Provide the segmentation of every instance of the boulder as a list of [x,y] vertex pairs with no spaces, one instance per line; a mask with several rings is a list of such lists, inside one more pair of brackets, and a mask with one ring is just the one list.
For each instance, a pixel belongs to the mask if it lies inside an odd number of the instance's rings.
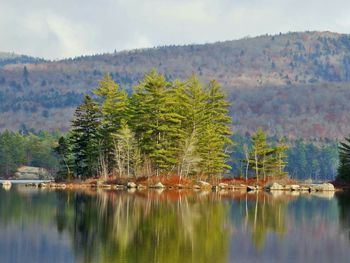
[[284,190],[284,187],[281,185],[275,182],[264,186],[264,189],[269,191],[278,190]]
[[135,188],[138,186],[133,182],[128,182],[127,184],[127,188],[131,189],[129,188]]
[[16,179],[27,180],[34,180],[53,179],[51,175],[49,173],[45,168],[28,166],[22,166],[18,168],[15,174]]
[[247,189],[247,191],[253,191],[257,190],[255,186],[249,186],[248,184]]
[[41,183],[37,186],[40,188],[44,188],[48,187],[48,184],[44,183]]
[[142,190],[140,189],[144,189],[147,187],[141,184],[138,184],[137,187],[137,189]]
[[225,189],[229,187],[230,186],[226,183],[221,183],[218,185],[220,189]]
[[211,187],[210,183],[203,181],[199,181],[197,182],[200,187],[203,188],[211,188]]
[[285,186],[285,190],[295,191],[300,190],[300,185],[293,184],[291,185],[287,185]]
[[159,182],[156,184],[149,187],[152,188],[159,189],[163,189],[166,187],[160,182]]
[[335,191],[334,185],[330,183],[322,183],[324,184],[319,184],[314,186],[314,187],[316,191]]

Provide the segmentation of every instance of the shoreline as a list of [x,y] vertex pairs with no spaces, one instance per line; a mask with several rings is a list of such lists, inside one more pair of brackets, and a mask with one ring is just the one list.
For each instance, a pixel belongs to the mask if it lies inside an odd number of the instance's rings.
[[250,179],[246,180],[241,178],[226,178],[204,181],[185,178],[181,178],[178,176],[152,176],[154,177],[126,178],[111,178],[103,180],[97,178],[80,181],[76,180],[69,180],[58,182],[34,182],[25,184],[25,186],[30,187],[77,190],[82,189],[94,189],[117,190],[143,190],[147,189],[162,190],[182,190],[207,191],[209,190],[215,192],[222,190],[230,192],[237,192],[235,191],[247,192],[264,191],[268,192],[272,191],[297,192],[318,192],[341,191],[350,190],[349,186],[345,184],[340,184],[336,182],[327,182],[315,184],[315,183],[304,182],[288,179],[257,181],[254,179]]

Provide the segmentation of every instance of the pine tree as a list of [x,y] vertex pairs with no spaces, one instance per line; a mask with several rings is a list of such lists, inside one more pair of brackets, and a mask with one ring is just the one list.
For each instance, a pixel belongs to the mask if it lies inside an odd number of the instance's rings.
[[136,136],[140,141],[140,145],[142,153],[148,156],[152,162],[152,165],[156,175],[173,169],[177,163],[178,143],[177,141],[181,133],[180,127],[181,121],[181,116],[175,112],[174,108],[175,104],[174,98],[170,95],[171,84],[165,80],[164,76],[160,75],[155,71],[151,71],[135,89],[132,99],[132,115],[133,113],[132,125],[136,132]]
[[102,173],[109,173],[113,168],[114,164],[113,159],[114,159],[113,154],[114,143],[113,142],[112,134],[116,132],[120,129],[121,125],[121,121],[128,118],[128,95],[125,90],[122,90],[117,83],[115,83],[111,76],[107,73],[99,83],[98,89],[94,90],[94,94],[98,96],[99,106],[101,114],[101,123],[100,134],[103,139],[100,143],[100,147],[102,151],[99,158],[102,166],[108,166],[104,168],[108,171]]
[[[178,103],[178,113],[184,118],[181,124],[182,134],[180,147],[182,154],[180,158],[179,166],[181,172],[183,166],[187,166],[188,160],[192,160],[191,170],[186,173],[203,173],[212,175],[221,174],[225,170],[231,168],[225,164],[228,155],[225,151],[225,147],[231,143],[230,136],[230,127],[231,119],[228,115],[228,110],[229,104],[226,102],[224,94],[220,91],[220,86],[213,80],[206,89],[203,86],[195,76],[192,76],[187,82],[175,82],[175,89],[174,93]],[[189,151],[189,145],[191,150]]]
[[99,142],[101,139],[99,135],[100,121],[100,113],[97,105],[90,96],[86,95],[84,101],[76,110],[74,115],[72,134],[72,151],[74,155],[76,171],[76,173],[79,178],[84,177],[84,178],[93,176],[97,175],[98,171],[99,146]]
[[277,146],[271,148],[271,151],[267,154],[266,167],[267,175],[270,176],[277,178],[286,176],[287,174],[284,170],[287,163],[286,160],[287,156],[286,152],[288,149],[288,147],[283,140],[279,142]]
[[263,180],[267,179],[266,178],[266,174],[268,163],[268,156],[271,154],[272,150],[267,143],[266,135],[262,128],[258,128],[256,132],[252,137],[252,150],[250,156],[250,160],[251,166],[255,172],[256,180],[258,181],[260,176],[263,176]]
[[174,90],[173,92],[176,99],[176,110],[179,115],[182,116],[181,127],[181,136],[179,139],[179,155],[178,172],[180,176],[185,175],[185,176],[197,174],[201,172],[200,165],[199,165],[202,159],[200,155],[200,148],[199,143],[204,134],[205,127],[209,122],[206,111],[208,95],[204,91],[202,86],[198,79],[193,75],[190,79],[185,82],[176,81]]
[[340,181],[350,181],[350,137],[347,138],[346,137],[344,142],[340,142],[339,147],[339,160],[338,175],[336,179]]
[[72,151],[72,148],[70,143],[69,136],[65,137],[61,136],[58,141],[58,145],[54,148],[54,151],[59,155],[60,159],[60,167],[58,172],[57,173],[58,178],[65,179],[65,178],[70,179],[75,175],[73,174],[74,168],[74,159]]
[[231,135],[231,130],[230,125],[232,120],[228,113],[230,104],[225,100],[225,96],[216,80],[209,83],[207,94],[206,115],[207,124],[204,127],[204,136],[201,137],[200,148],[201,153],[200,156],[202,157],[201,164],[205,173],[209,175],[219,175],[231,168],[231,167],[225,163],[229,156],[227,152],[228,145],[232,144]]

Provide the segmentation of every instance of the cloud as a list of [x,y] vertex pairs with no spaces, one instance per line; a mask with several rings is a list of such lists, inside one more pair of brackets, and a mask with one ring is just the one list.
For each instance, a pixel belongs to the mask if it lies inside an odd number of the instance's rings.
[[0,0],[0,30],[1,34],[0,51],[8,51],[53,59],[80,55],[101,53],[127,49],[164,45],[213,42],[241,38],[248,35],[253,36],[269,33],[273,34],[281,32],[312,30],[329,30],[344,33],[350,32],[350,2],[343,0],[328,1],[324,0],[214,0],[117,0],[63,0],[57,1],[35,0]]

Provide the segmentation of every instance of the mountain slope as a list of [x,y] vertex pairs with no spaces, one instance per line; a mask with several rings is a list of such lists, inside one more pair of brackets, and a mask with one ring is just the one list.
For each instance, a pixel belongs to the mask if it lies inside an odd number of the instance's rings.
[[81,102],[83,94],[95,88],[98,81],[108,71],[118,83],[127,88],[137,83],[147,71],[156,68],[170,79],[183,79],[195,73],[204,81],[216,79],[221,83],[233,103],[232,110],[235,131],[252,133],[259,126],[264,127],[272,135],[309,138],[318,137],[341,138],[350,131],[349,101],[350,95],[349,85],[350,79],[350,36],[341,34],[326,32],[306,32],[266,36],[201,45],[171,46],[75,58],[52,62],[43,61],[30,64],[7,64],[0,68],[0,129],[17,129],[24,124],[29,128],[40,129],[68,129],[75,106]]

